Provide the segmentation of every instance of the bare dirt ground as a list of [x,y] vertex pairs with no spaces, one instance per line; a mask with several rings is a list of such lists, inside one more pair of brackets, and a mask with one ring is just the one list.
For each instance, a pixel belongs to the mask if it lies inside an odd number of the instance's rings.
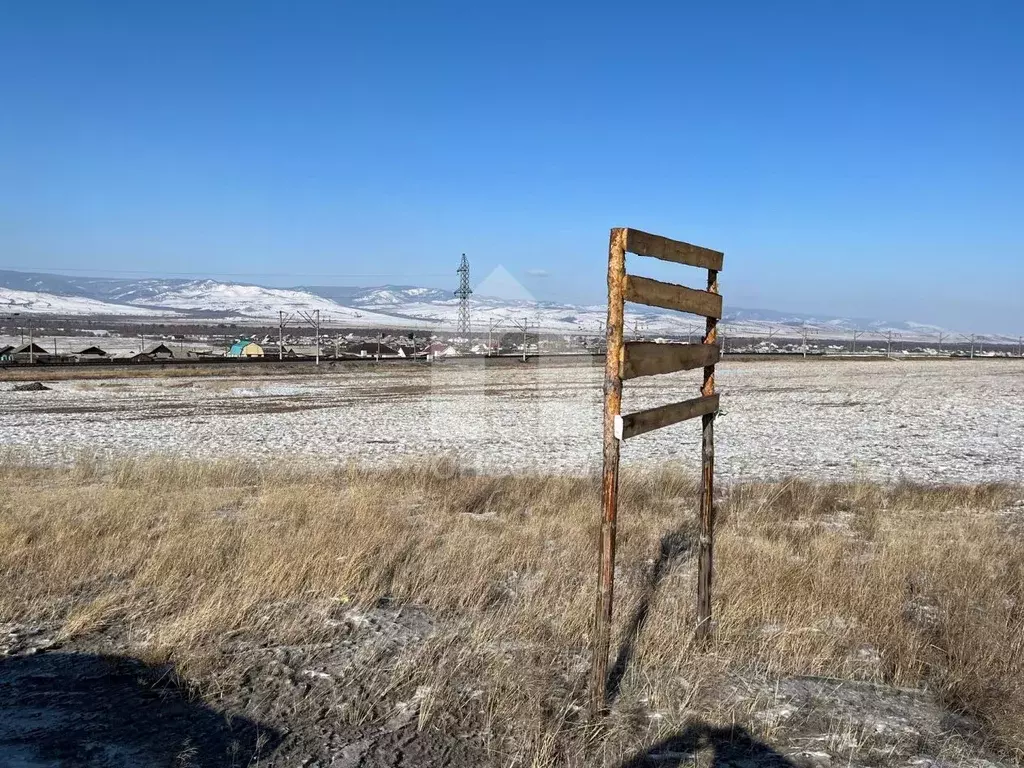
[[[542,470],[581,473],[597,469],[600,459],[600,369],[596,366],[489,366],[475,361],[417,367],[368,366],[322,376],[144,379],[47,382],[53,391],[20,394],[0,386],[0,410],[6,415],[0,445],[46,463],[66,462],[82,451],[121,456],[168,453],[197,458],[246,458],[394,464],[412,457],[451,455],[466,465],[487,471]],[[718,423],[718,474],[725,479],[804,477],[823,481],[859,478],[882,481],[953,482],[1021,481],[1024,464],[1024,363],[1013,361],[774,361],[725,363],[718,371],[724,411]],[[626,467],[671,461],[692,469],[698,458],[698,431],[685,424],[632,439],[622,451]],[[698,384],[692,376],[681,374],[628,382],[624,409],[636,410],[692,396]]]

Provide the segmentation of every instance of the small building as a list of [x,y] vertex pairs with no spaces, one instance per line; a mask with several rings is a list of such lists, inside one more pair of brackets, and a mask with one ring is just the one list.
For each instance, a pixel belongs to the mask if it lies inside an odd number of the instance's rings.
[[54,355],[34,342],[16,347],[10,347],[3,355],[2,360],[12,362],[39,362],[50,361]]
[[261,345],[264,353],[264,357],[269,359],[288,358],[295,358],[298,357],[293,348],[284,347],[283,349],[276,345]]
[[172,350],[164,344],[160,343],[147,349],[142,353],[154,360],[162,360],[173,359],[174,355]]
[[379,354],[382,357],[394,357],[399,356],[398,350],[386,344],[375,342],[363,342],[351,345],[345,350],[348,354],[357,355],[361,357],[375,357]]
[[3,346],[0,346],[0,361],[8,361],[8,356],[15,348],[11,345],[7,345]]
[[266,356],[264,347],[254,341],[247,339],[238,339],[231,347],[228,353],[228,357],[261,358]]
[[452,345],[441,342],[434,342],[427,347],[424,351],[427,356],[433,358],[453,356],[458,355],[458,350]]
[[110,355],[104,350],[96,346],[91,346],[73,355],[77,360],[81,362],[104,360],[110,359]]

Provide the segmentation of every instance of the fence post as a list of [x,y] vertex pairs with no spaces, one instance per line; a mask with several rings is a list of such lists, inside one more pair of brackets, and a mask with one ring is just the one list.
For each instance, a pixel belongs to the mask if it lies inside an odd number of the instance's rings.
[[608,303],[606,333],[606,354],[604,390],[602,501],[602,518],[599,542],[600,561],[593,633],[593,652],[590,689],[591,693],[590,712],[593,717],[606,712],[606,695],[613,601],[620,442],[615,433],[615,420],[621,410],[622,383],[620,369],[623,344],[625,261],[625,229],[617,228],[611,231],[609,246],[608,277]]
[[[714,527],[715,519],[714,496],[714,426],[716,413],[709,413],[702,416],[702,461],[700,503],[700,535],[698,543],[698,583],[696,639],[703,643],[709,638],[711,629]],[[705,397],[715,395],[715,365],[704,367],[704,379],[700,394]],[[716,344],[718,319],[709,316],[706,321],[706,331],[703,343],[711,345]],[[708,269],[708,293],[718,293],[718,272]]]

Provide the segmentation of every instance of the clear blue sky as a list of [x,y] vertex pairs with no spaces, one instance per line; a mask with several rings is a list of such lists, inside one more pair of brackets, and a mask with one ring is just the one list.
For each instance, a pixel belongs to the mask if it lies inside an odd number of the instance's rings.
[[634,226],[726,250],[726,302],[739,306],[937,322],[971,331],[1024,331],[1024,7],[1020,0],[860,2],[445,3],[441,2],[61,2],[4,0],[0,10],[0,267],[147,274],[239,275],[270,284],[418,284],[454,288],[458,254],[469,253],[477,280],[502,263],[541,298],[598,301],[602,298],[608,228]]

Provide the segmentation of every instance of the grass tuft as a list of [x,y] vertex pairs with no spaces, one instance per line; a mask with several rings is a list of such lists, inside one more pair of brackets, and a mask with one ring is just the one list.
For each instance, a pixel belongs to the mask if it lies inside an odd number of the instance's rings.
[[69,469],[30,467],[7,455],[0,464],[0,583],[0,621],[56,623],[63,638],[114,635],[137,654],[176,662],[183,675],[201,683],[229,661],[217,652],[227,638],[249,637],[272,643],[313,643],[331,606],[415,605],[430,613],[437,631],[379,659],[365,709],[351,712],[352,721],[380,715],[371,704],[399,691],[418,702],[418,725],[475,734],[508,764],[575,765],[586,750],[617,756],[683,726],[694,716],[771,732],[774,724],[752,720],[752,701],[720,694],[740,675],[777,679],[813,675],[932,690],[950,710],[980,720],[990,744],[1010,755],[1024,739],[1024,542],[1013,524],[1022,492],[1010,486],[937,487],[755,482],[725,488],[719,503],[714,642],[701,653],[692,647],[694,568],[691,558],[696,490],[694,479],[671,467],[623,476],[616,593],[616,704],[608,730],[599,738],[583,722],[599,501],[596,479],[542,475],[492,476],[469,473],[445,458],[391,469],[275,467],[153,459],[104,462],[84,455]]

